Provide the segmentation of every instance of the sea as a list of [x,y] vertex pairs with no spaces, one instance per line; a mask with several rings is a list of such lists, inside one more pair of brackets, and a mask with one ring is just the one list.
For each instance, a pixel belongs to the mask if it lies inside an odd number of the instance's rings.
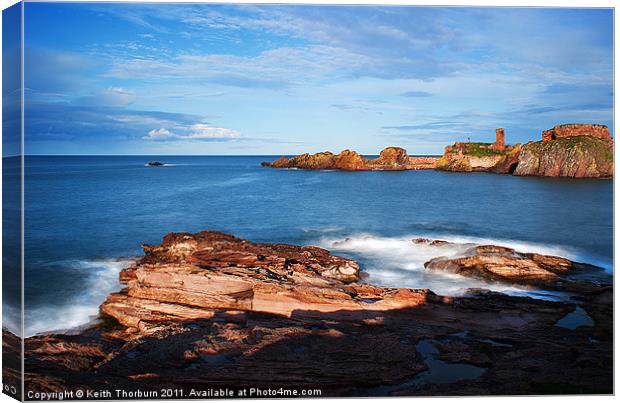
[[[586,180],[512,176],[483,173],[453,173],[434,171],[362,172],[314,171],[260,167],[260,162],[273,160],[279,156],[29,156],[25,158],[25,335],[73,328],[95,320],[99,306],[109,293],[120,289],[117,273],[142,253],[141,244],[158,244],[167,232],[217,230],[256,242],[273,242],[321,246],[338,255],[356,259],[367,274],[366,282],[393,287],[429,288],[440,295],[461,295],[471,287],[555,299],[552,293],[490,284],[453,274],[425,270],[423,263],[436,256],[457,256],[470,246],[454,245],[438,247],[412,243],[412,239],[422,237],[464,243],[505,245],[523,252],[536,252],[555,255],[600,266],[609,272],[613,272],[613,182],[609,180]],[[10,306],[5,308],[5,325],[18,322],[19,315],[12,312]],[[156,160],[166,165],[151,168],[145,163]]]

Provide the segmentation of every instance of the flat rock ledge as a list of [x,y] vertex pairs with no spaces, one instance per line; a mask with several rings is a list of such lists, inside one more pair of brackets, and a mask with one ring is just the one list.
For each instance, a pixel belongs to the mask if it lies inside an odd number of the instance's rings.
[[[217,232],[169,233],[160,245],[144,245],[145,256],[119,274],[125,289],[110,295],[101,307],[101,323],[77,332],[34,336],[25,339],[25,390],[48,392],[72,389],[141,391],[168,388],[183,390],[184,398],[191,398],[190,390],[256,388],[321,389],[321,396],[343,396],[613,393],[613,287],[575,288],[575,300],[553,301],[513,296],[482,290],[471,290],[463,297],[445,298],[425,289],[385,288],[359,282],[360,266],[352,260],[336,256],[321,248],[274,244],[258,244]],[[566,261],[530,256],[531,260],[555,274],[574,271]],[[8,363],[19,348],[19,339],[3,330],[3,354]],[[468,257],[487,256],[493,252],[507,258],[517,253],[503,249],[494,251],[485,246]],[[560,324],[577,311],[589,319],[569,326]],[[428,240],[429,247],[437,247],[438,257],[449,242]],[[4,367],[4,382],[16,381],[16,373]]]
[[183,233],[169,233],[160,246],[144,245],[145,256],[134,265],[120,272],[120,280],[127,286],[121,292],[110,295],[101,307],[101,312],[112,317],[128,328],[128,332],[151,333],[160,329],[162,322],[178,320],[212,318],[216,310],[249,311],[281,315],[287,317],[334,313],[347,309],[354,318],[356,311],[379,311],[415,307],[436,296],[428,290],[419,290],[384,288],[355,282],[360,278],[360,267],[355,261],[331,255],[327,250],[316,247],[306,247],[278,244],[256,244],[219,232],[202,232],[197,234]]
[[[612,277],[601,268],[590,264],[575,262],[565,258],[535,253],[524,253],[508,247],[492,245],[473,245],[460,256],[454,257],[436,257],[424,263],[425,269],[452,272],[457,274],[484,280],[490,283],[501,283],[511,285],[519,285],[530,286],[541,289],[583,293],[597,290],[601,287],[611,285]],[[434,240],[419,238],[412,241],[417,244],[424,243],[434,246],[455,245],[468,245],[451,243],[441,240]]]

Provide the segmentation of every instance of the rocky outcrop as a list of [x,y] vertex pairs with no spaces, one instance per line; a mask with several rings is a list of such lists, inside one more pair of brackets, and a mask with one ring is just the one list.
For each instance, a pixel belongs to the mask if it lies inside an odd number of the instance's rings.
[[[590,265],[571,261],[561,257],[531,253],[518,252],[511,248],[493,245],[474,245],[461,256],[448,258],[444,257],[437,257],[425,263],[425,269],[447,271],[466,276],[474,277],[493,282],[531,286],[544,289],[587,292],[592,289],[596,289],[600,283],[611,283],[611,278],[603,269]],[[436,241],[415,239],[413,243],[420,243],[424,242],[430,245],[445,245],[446,241]],[[592,278],[598,279],[593,282]]]
[[521,176],[538,176],[584,178],[608,178],[613,176],[613,141],[593,136],[571,136],[569,137],[561,137],[551,141],[530,142],[524,145],[519,156],[519,161],[514,174]]
[[417,306],[434,296],[427,291],[416,291],[405,289],[386,289],[365,284],[351,283],[359,278],[359,266],[355,261],[334,256],[322,248],[274,244],[256,244],[225,234],[214,232],[168,234],[161,245],[144,247],[145,255],[137,264],[122,271],[119,278],[127,286],[122,292],[111,294],[101,307],[101,312],[114,318],[132,333],[138,332],[148,334],[158,330],[161,323],[180,320],[212,318],[217,310],[262,312],[290,317],[308,312],[330,313],[348,309],[354,317],[356,311],[379,311]]
[[371,169],[394,170],[399,170],[406,169],[410,162],[410,160],[405,149],[397,147],[388,147],[381,151],[380,155],[378,158],[368,161],[368,165]]
[[356,152],[349,150],[343,150],[341,153],[335,156],[335,163],[327,169],[333,169],[353,171],[364,170],[368,170],[369,168],[367,165],[367,160]]
[[557,125],[551,129],[542,132],[542,141],[546,142],[555,140],[561,138],[579,136],[584,136],[597,137],[606,140],[611,140],[611,136],[608,127],[604,125],[594,124],[560,124],[562,125]]
[[339,154],[334,154],[327,151],[311,155],[306,153],[296,156],[290,158],[282,157],[272,162],[264,162],[260,164],[266,167],[308,169],[312,170],[321,169],[328,169],[352,171],[383,170],[405,170],[434,169],[437,157],[409,157],[405,149],[397,147],[388,147],[381,151],[380,156],[375,159],[368,159],[351,150],[344,150]]
[[437,161],[436,168],[440,170],[458,172],[482,172],[511,173],[516,168],[516,164],[521,146],[519,144],[512,146],[505,146],[502,142],[501,152],[496,143],[461,143],[457,142],[453,146],[446,146],[444,155]]
[[[134,393],[133,398],[155,397],[137,394],[171,388],[183,398],[218,397],[199,393],[228,388],[236,396],[246,388],[262,389],[319,390],[322,396],[450,395],[576,393],[611,393],[613,389],[613,289],[599,285],[577,295],[582,308],[592,320],[571,330],[555,324],[576,309],[574,302],[557,302],[510,296],[481,290],[471,290],[462,297],[442,297],[424,289],[385,288],[359,282],[360,269],[356,261],[332,255],[322,248],[277,244],[257,244],[224,233],[208,232],[168,234],[160,245],[144,245],[145,256],[119,274],[125,290],[111,295],[101,307],[102,320],[99,324],[72,334],[50,334],[25,339],[25,390],[37,392],[57,392],[69,390],[112,391],[110,396],[90,396],[90,400],[106,397],[118,398],[116,390]],[[552,276],[572,271],[574,264],[564,259],[530,254],[526,257]],[[516,253],[506,248],[472,245],[475,255],[507,257]],[[439,251],[449,242],[416,239]]]

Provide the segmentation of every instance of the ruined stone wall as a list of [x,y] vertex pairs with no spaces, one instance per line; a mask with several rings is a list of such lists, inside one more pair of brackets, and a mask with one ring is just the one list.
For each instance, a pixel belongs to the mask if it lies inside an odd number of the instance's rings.
[[542,140],[545,142],[553,140],[560,137],[583,136],[591,136],[606,139],[610,139],[611,137],[608,127],[604,125],[592,124],[565,124],[561,125],[558,125],[548,130],[542,132]]
[[491,148],[496,151],[501,152],[505,151],[505,138],[504,129],[502,128],[497,128],[496,131],[496,140],[494,144],[493,144]]

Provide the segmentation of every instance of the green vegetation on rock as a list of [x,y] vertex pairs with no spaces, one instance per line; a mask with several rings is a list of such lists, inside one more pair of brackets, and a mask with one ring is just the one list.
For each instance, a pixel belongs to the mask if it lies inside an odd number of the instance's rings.
[[531,142],[524,145],[515,174],[520,175],[554,176],[573,177],[613,177],[613,142],[609,140],[591,136],[571,136],[548,141]]
[[488,156],[501,155],[502,153],[495,150],[490,147],[494,144],[490,143],[475,142],[471,143],[460,143],[464,155],[479,156],[477,157]]

